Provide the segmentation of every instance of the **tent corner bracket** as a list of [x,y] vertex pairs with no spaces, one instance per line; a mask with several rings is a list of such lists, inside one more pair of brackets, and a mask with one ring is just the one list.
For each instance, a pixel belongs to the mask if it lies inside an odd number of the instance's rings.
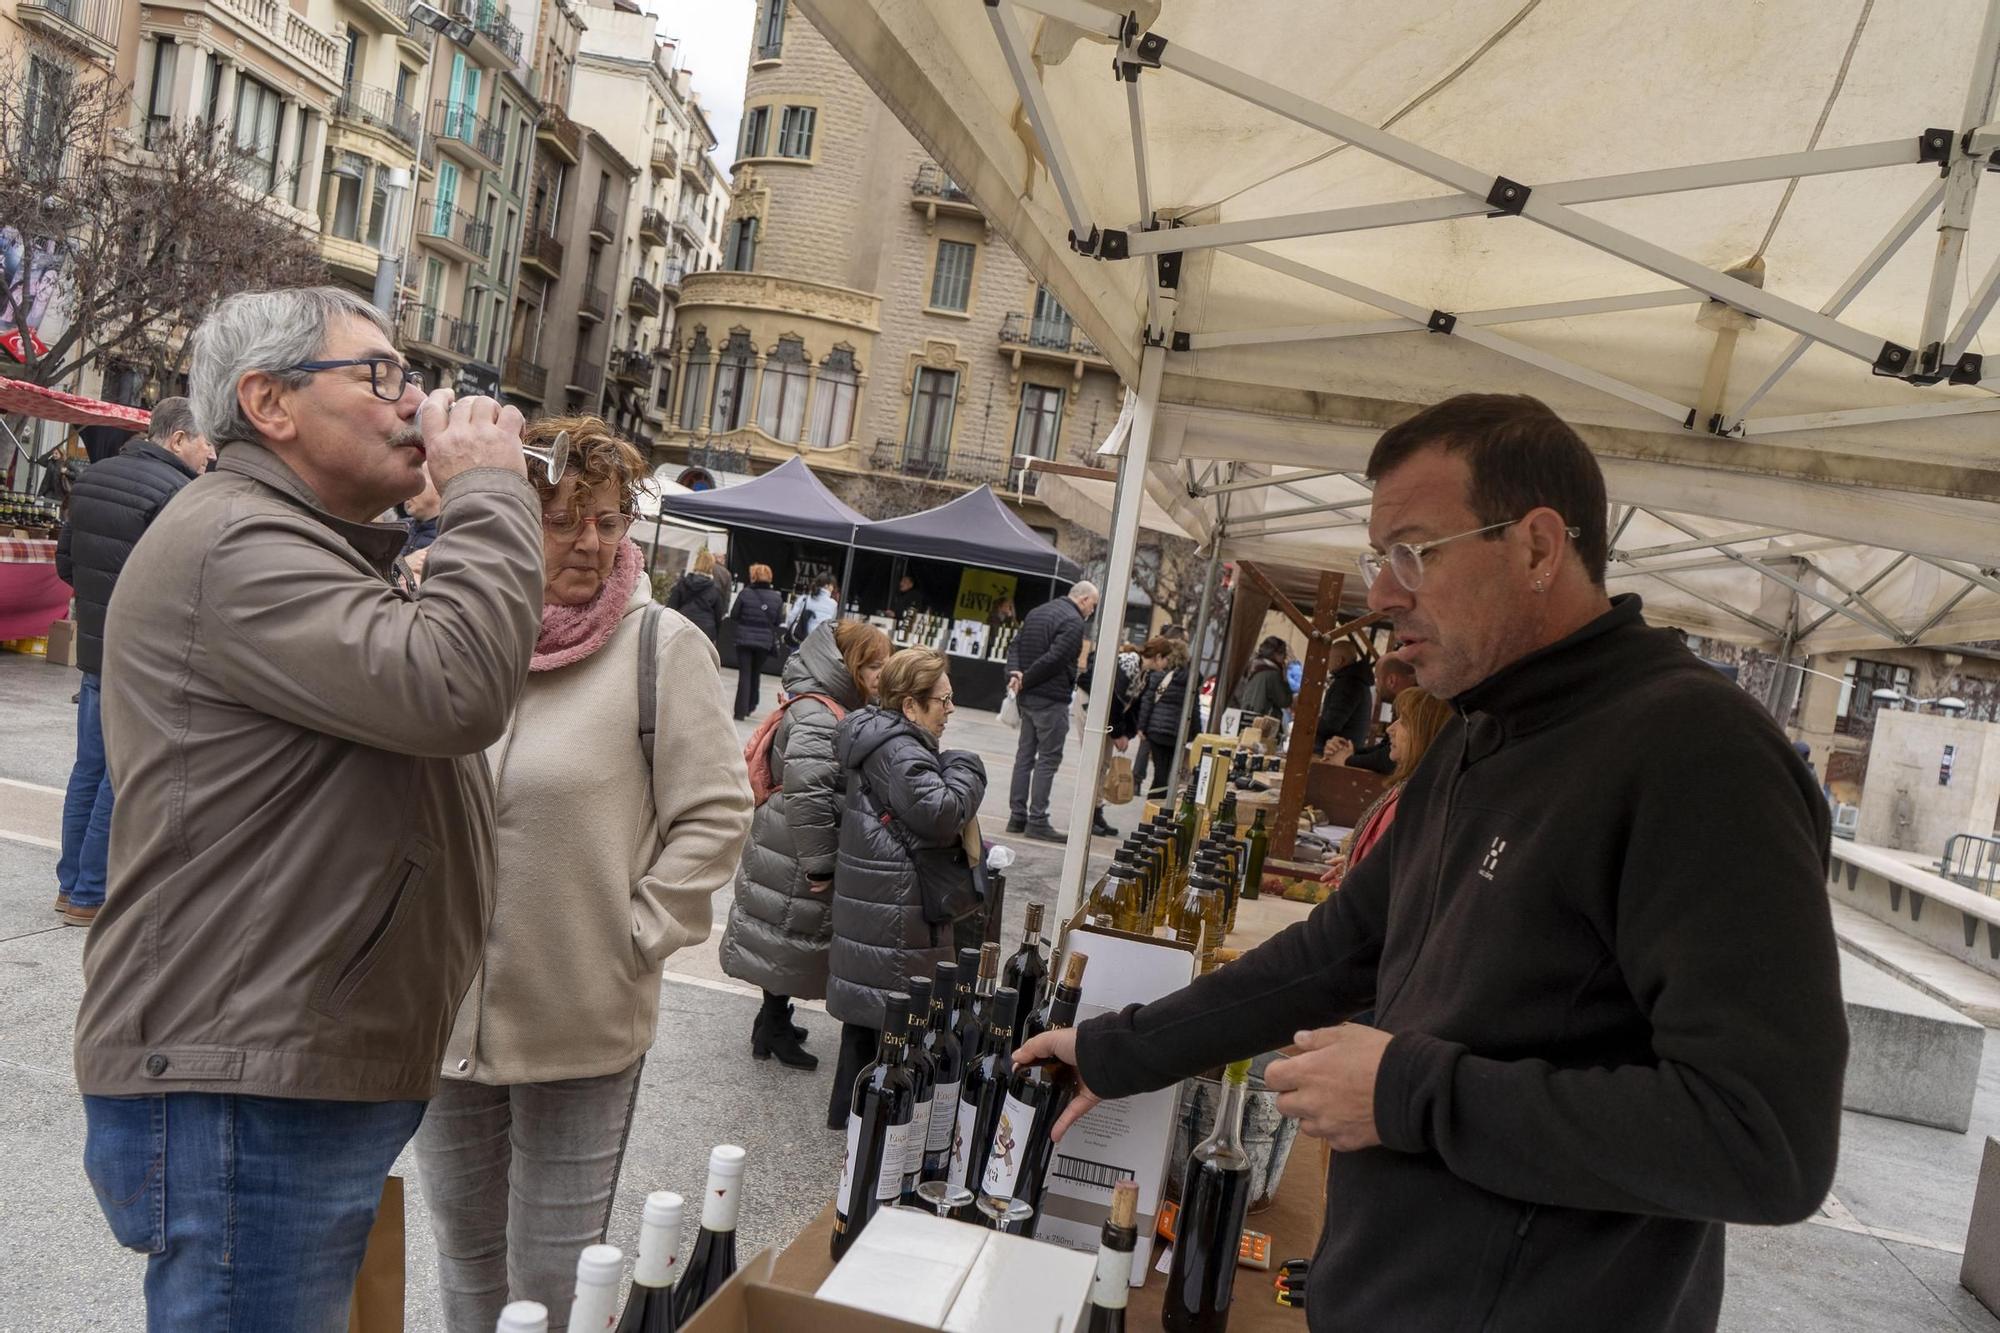
[[1935,162],[1939,164],[1941,173],[1948,172],[1952,146],[1957,137],[1952,130],[1937,128],[1928,128],[1919,137],[1919,162]]
[[1449,335],[1453,333],[1458,317],[1454,314],[1435,308],[1430,314],[1426,323],[1427,330],[1438,334]]
[[1878,376],[1901,377],[1908,373],[1911,362],[1911,349],[1886,340],[1872,365],[1873,373]]
[[1962,354],[1952,369],[1947,381],[1954,385],[1974,385],[1980,383],[1983,375],[1983,355],[1969,352]]
[[[1166,38],[1156,33],[1140,33],[1136,12],[1129,12],[1120,22],[1118,34],[1120,52],[1114,59],[1114,74],[1122,81],[1137,82],[1139,74],[1143,69],[1158,69],[1168,42]],[[997,0],[988,0],[989,5]]]
[[1529,187],[1503,176],[1497,176],[1486,198],[1486,203],[1495,210],[1494,216],[1503,215],[1520,215],[1526,206],[1532,191]]
[[1163,289],[1178,289],[1183,259],[1183,251],[1164,252],[1156,256],[1158,286]]
[[1129,257],[1129,237],[1126,231],[1118,229],[1101,229],[1093,225],[1088,235],[1080,238],[1073,228],[1069,233],[1069,242],[1073,250],[1084,257],[1099,259],[1125,259]]

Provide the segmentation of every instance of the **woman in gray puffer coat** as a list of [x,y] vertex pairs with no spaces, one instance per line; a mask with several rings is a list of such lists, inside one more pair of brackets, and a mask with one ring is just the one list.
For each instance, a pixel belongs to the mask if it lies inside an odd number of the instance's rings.
[[752,1055],[761,1060],[774,1055],[789,1067],[814,1069],[818,1059],[801,1048],[804,1030],[794,1027],[791,1000],[826,995],[831,895],[842,805],[843,773],[834,749],[838,721],[872,699],[891,647],[883,631],[860,621],[816,627],[786,662],[781,679],[786,703],[772,735],[768,758],[774,791],[755,811],[719,956],[726,974],[761,987],[765,997],[752,1031]]
[[882,704],[853,713],[838,729],[837,753],[848,778],[834,888],[827,1011],[843,1022],[840,1053],[829,1106],[829,1127],[845,1127],[855,1078],[875,1055],[888,991],[903,989],[906,977],[932,975],[938,963],[954,956],[953,926],[926,922],[912,847],[948,847],[956,843],[983,800],[988,780],[981,760],[972,752],[940,749],[938,743],[954,707],[945,656],[931,648],[908,648],[891,656],[881,675]]

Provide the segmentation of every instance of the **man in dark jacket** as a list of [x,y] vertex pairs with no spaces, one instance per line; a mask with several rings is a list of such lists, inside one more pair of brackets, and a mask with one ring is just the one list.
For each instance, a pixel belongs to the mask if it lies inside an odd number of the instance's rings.
[[1073,585],[1066,597],[1049,601],[1029,612],[1008,650],[1009,690],[1015,694],[1019,715],[1019,736],[1010,787],[1010,816],[1006,831],[1060,844],[1067,839],[1049,823],[1049,800],[1055,774],[1060,764],[1087,626],[1100,598],[1096,586],[1084,580]]
[[72,493],[68,521],[57,538],[57,573],[76,593],[77,663],[82,673],[77,730],[77,752],[64,803],[56,908],[67,925],[89,926],[104,903],[113,794],[104,751],[101,723],[101,673],[106,613],[117,578],[138,539],[170,499],[205,470],[216,454],[196,429],[187,398],[166,398],[153,411],[148,435],[132,439],[118,455],[90,465]]
[[1260,644],[1255,658],[1244,679],[1238,686],[1231,701],[1231,706],[1240,709],[1246,719],[1261,716],[1281,718],[1293,703],[1293,692],[1287,677],[1288,648],[1284,640],[1276,636],[1268,636]]
[[[403,505],[407,535],[401,555],[407,560],[414,553],[425,550],[435,541],[438,531],[442,500],[426,471],[424,490]],[[421,570],[421,563],[416,567]]]
[[1330,662],[1330,672],[1323,696],[1315,737],[1316,746],[1323,747],[1329,738],[1340,735],[1358,748],[1367,739],[1372,719],[1372,666],[1350,642],[1344,641],[1333,646]]
[[[1580,439],[1542,404],[1521,396],[1451,398],[1386,433],[1373,452],[1369,606],[1388,614],[1419,683],[1458,712],[1406,786],[1388,835],[1307,920],[1177,994],[1029,1041],[1019,1057],[1072,1059],[1088,1088],[1071,1112],[1291,1042],[1302,1050],[1267,1071],[1279,1108],[1333,1146],[1323,1238],[1309,1270],[1307,1308],[1310,1329],[1714,1329],[1722,1299],[1725,1223],[1785,1224],[1813,1215],[1834,1177],[1846,1032],[1825,884],[1828,810],[1782,732],[1753,700],[1643,621],[1638,598],[1605,596],[1606,496],[1596,463]],[[1373,1005],[1373,1027],[1342,1022]]]
[[1336,735],[1323,740],[1321,754],[1332,761],[1386,775],[1395,770],[1386,725],[1381,716],[1404,690],[1416,686],[1415,678],[1407,664],[1392,655],[1383,655],[1374,666],[1374,695],[1382,706],[1374,710],[1374,735],[1357,744],[1344,736]]

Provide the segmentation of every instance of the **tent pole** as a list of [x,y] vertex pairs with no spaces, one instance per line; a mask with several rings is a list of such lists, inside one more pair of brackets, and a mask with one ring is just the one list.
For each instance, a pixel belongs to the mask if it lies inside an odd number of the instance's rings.
[[[1195,619],[1191,627],[1188,640],[1190,651],[1189,678],[1183,697],[1175,735],[1184,740],[1201,683],[1200,648],[1212,613],[1213,595],[1220,573],[1222,525],[1220,520],[1211,538],[1209,559]],[[1168,800],[1178,788],[1186,749],[1184,743],[1177,743],[1173,748],[1167,783]],[[1213,726],[1213,719],[1204,719],[1205,726]]]
[[[1161,389],[1165,348],[1151,343],[1142,351],[1134,417],[1118,477],[1105,584],[1101,594],[1097,642],[1115,645],[1122,639],[1151,444]],[[1092,814],[1096,807],[1097,780],[1106,744],[1111,697],[1116,663],[1110,670],[1100,669],[1090,679],[1085,723],[1072,797],[1067,840],[1056,905],[1058,929],[1070,919],[1080,902],[1090,847]]]
[[[1943,342],[1974,207],[1976,192],[1986,166],[1985,157],[1964,152],[1954,146],[1945,168],[1943,200],[1931,275],[1916,346],[1921,352]],[[1986,11],[1973,56],[1973,65],[1958,129],[1968,132],[1979,128],[1990,114],[2000,69],[2000,0],[1987,0]],[[1931,368],[1945,369],[1940,358]]]

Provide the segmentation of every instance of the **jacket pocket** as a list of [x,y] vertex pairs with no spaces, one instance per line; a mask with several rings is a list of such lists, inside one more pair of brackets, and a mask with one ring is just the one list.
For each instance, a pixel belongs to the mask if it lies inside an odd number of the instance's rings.
[[164,1095],[133,1097],[85,1096],[86,1119],[85,1170],[97,1201],[118,1244],[142,1254],[157,1254],[164,1250],[166,1111]]
[[1493,1293],[1480,1327],[1482,1333],[1489,1333],[1501,1327],[1502,1308],[1507,1296],[1510,1283],[1521,1265],[1521,1258],[1527,1235],[1537,1212],[1537,1206],[1530,1204],[1521,1208],[1500,1269],[1492,1288]]
[[400,925],[407,919],[422,888],[433,848],[428,842],[417,838],[394,866],[344,933],[335,954],[337,963],[326,972],[312,994],[311,1007],[330,1018],[339,1018],[353,994],[387,952]]

